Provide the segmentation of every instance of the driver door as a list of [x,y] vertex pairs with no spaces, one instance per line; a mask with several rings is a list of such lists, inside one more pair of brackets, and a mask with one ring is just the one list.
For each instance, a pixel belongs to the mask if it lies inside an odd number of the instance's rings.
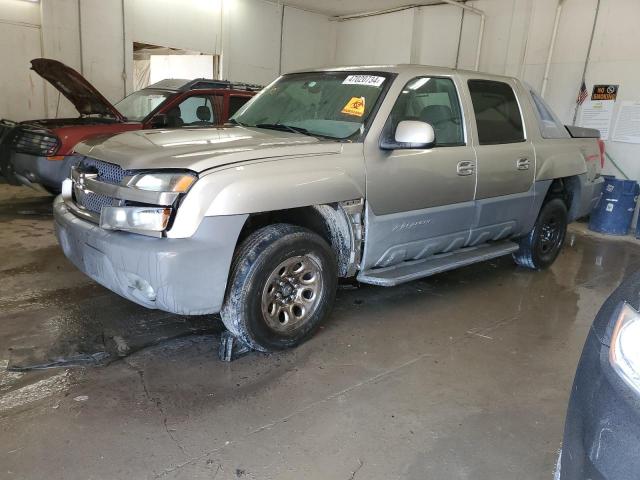
[[418,77],[409,81],[402,89],[387,121],[382,134],[386,138],[393,138],[397,124],[403,120],[420,120],[432,125],[435,132],[435,144],[433,148],[384,150],[372,147],[365,150],[365,159],[367,174],[367,235],[363,258],[363,269],[389,266],[405,261],[422,259],[434,254],[453,251],[466,245],[474,215],[474,198],[476,182],[475,153],[466,138],[466,127],[458,92],[453,77]]

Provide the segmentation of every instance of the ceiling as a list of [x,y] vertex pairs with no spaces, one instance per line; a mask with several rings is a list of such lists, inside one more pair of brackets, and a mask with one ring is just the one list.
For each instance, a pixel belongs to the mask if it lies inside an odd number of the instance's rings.
[[338,16],[389,9],[418,4],[423,5],[437,4],[442,2],[438,0],[417,0],[413,1],[407,0],[286,0],[277,2],[287,5],[332,16]]

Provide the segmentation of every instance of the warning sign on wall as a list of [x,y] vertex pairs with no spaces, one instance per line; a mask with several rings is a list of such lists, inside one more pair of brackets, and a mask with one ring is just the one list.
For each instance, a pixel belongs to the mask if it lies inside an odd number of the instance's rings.
[[591,98],[592,101],[616,101],[619,87],[619,85],[614,85],[611,84],[607,85],[594,85]]

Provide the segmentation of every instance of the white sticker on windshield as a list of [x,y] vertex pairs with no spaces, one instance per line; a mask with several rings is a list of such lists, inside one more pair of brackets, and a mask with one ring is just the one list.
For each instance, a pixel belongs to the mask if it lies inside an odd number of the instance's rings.
[[359,85],[379,87],[385,81],[385,77],[369,75],[350,75],[341,83],[349,85]]

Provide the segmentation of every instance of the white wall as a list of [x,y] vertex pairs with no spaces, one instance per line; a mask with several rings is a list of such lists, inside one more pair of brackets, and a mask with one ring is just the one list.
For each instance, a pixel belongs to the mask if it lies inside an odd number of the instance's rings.
[[212,78],[214,69],[213,55],[150,55],[149,60],[149,85],[168,78],[183,78],[187,79],[206,78]]
[[284,14],[282,61],[282,73],[305,68],[331,65],[335,63],[337,22],[329,21],[326,16],[294,8],[285,7]]
[[[79,40],[79,22],[77,6],[77,0],[60,0],[54,1],[45,0],[41,1],[43,23],[42,21],[43,52],[42,56],[58,60],[80,72],[81,68]],[[49,116],[54,116],[58,111],[58,117],[77,117],[77,112],[71,103],[61,96],[58,91],[46,82],[47,96],[46,110]]]
[[42,56],[40,37],[41,33],[39,5],[27,2],[18,2],[14,0],[0,0],[0,60],[2,64],[0,70],[0,118],[7,118],[15,120],[42,117],[44,113],[44,83],[37,74],[29,70],[30,66],[29,59]]
[[264,84],[269,82],[278,76],[280,60],[280,49],[282,6],[273,3],[260,0],[225,0],[223,10],[223,51],[222,66],[223,76],[227,79],[246,82]]
[[354,64],[358,65],[400,63],[408,63],[411,57],[414,14],[414,8],[403,11],[382,15],[340,22],[337,29],[336,63],[342,65]]
[[266,84],[285,71],[335,63],[336,24],[324,16],[262,0],[75,0],[41,0],[39,4],[20,0],[0,0],[0,57],[4,65],[0,72],[0,116],[19,120],[47,116],[78,115],[72,106],[51,87],[46,88],[46,101],[44,82],[28,70],[30,59],[42,56],[57,59],[79,71],[114,103],[133,90],[133,41],[222,56],[222,77],[230,80]]
[[458,43],[462,17],[462,9],[449,5],[439,5],[431,7],[415,8],[413,28],[414,33],[412,63],[451,67],[455,67],[458,50]]

